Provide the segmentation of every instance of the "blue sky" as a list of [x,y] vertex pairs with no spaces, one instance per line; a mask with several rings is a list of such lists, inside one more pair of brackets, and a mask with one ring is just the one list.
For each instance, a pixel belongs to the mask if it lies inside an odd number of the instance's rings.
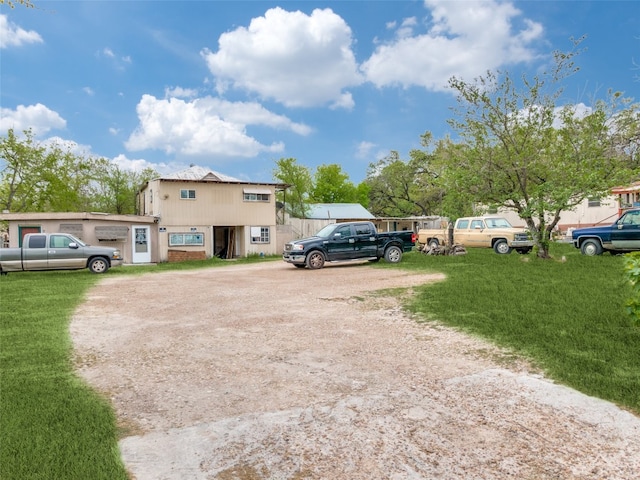
[[603,98],[610,87],[640,101],[640,1],[400,1],[45,1],[33,0],[36,8],[0,6],[0,134],[31,128],[41,142],[66,142],[78,153],[109,158],[124,168],[139,169],[148,166],[167,174],[195,164],[248,181],[271,181],[276,159],[292,157],[313,171],[317,165],[338,163],[356,185],[365,178],[368,165],[395,150],[406,160],[409,150],[420,147],[420,134],[430,130],[436,139],[452,133],[446,123],[456,98],[445,86],[452,75],[469,80],[492,69],[532,75],[549,65],[552,50],[571,50],[570,38],[586,35],[578,61],[581,71],[566,81],[563,102],[590,105],[594,98]]

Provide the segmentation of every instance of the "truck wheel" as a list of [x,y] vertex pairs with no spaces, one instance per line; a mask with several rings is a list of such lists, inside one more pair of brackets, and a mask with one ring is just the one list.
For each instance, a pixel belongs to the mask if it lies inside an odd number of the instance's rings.
[[510,254],[512,249],[511,249],[506,241],[507,240],[502,239],[497,241],[496,242],[493,247],[494,251],[498,254]]
[[439,243],[438,239],[433,239],[429,241],[428,245],[430,249],[434,249],[439,247]]
[[307,256],[306,260],[306,264],[309,269],[319,269],[323,267],[325,262],[325,258],[321,251],[311,251]]
[[582,254],[589,256],[593,256],[601,254],[603,250],[601,245],[597,240],[589,239],[583,242],[581,246],[581,250]]
[[399,247],[395,246],[390,246],[385,252],[385,253],[384,257],[387,262],[392,263],[397,263],[401,261],[402,257],[402,251]]
[[91,272],[97,274],[106,273],[109,268],[109,263],[105,258],[101,257],[93,258],[89,263],[88,267]]

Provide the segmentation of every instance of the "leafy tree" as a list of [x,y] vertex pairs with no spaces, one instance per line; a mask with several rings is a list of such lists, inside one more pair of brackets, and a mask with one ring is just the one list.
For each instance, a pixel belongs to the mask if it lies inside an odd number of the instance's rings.
[[21,140],[16,137],[13,129],[9,129],[7,136],[0,139],[0,157],[3,161],[3,166],[0,172],[0,209],[16,212],[62,211],[85,211],[90,204],[90,183],[94,160],[80,157],[56,144],[47,147],[36,143],[31,130],[24,131],[25,139]]
[[331,164],[327,165],[321,165],[317,167],[314,177],[314,185],[311,191],[311,198],[314,202],[321,203],[352,203],[357,202],[357,193],[355,185],[349,181],[349,177],[338,164]]
[[[370,186],[369,197],[370,201],[369,206],[370,211],[376,215],[382,216],[399,217],[432,214],[440,208],[443,192],[436,182],[440,174],[434,169],[434,154],[427,151],[415,149],[409,152],[410,159],[406,161],[401,160],[398,152],[393,151],[386,157],[375,163],[370,164],[365,182]],[[423,146],[428,148],[431,143],[431,134],[427,132],[422,135],[421,142]]]
[[597,101],[591,110],[581,113],[577,105],[555,106],[562,94],[561,81],[577,70],[574,64],[575,52],[566,53],[554,52],[554,69],[529,79],[523,76],[520,90],[511,75],[490,72],[470,83],[454,77],[448,83],[458,94],[457,118],[448,122],[462,137],[462,142],[449,150],[449,156],[438,158],[442,162],[443,184],[448,191],[464,192],[469,199],[484,205],[494,205],[515,210],[526,223],[532,234],[538,257],[548,258],[551,233],[558,223],[562,211],[570,210],[587,198],[605,196],[613,186],[631,181],[637,176],[639,119],[638,107],[618,94],[611,94],[606,101]]
[[98,162],[97,167],[92,184],[93,186],[93,193],[92,197],[95,210],[108,213],[123,214],[130,214],[137,213],[136,196],[141,186],[146,182],[158,176],[158,172],[151,168],[147,168],[140,172],[122,169],[116,164],[107,159],[102,158]]
[[297,164],[297,160],[293,158],[282,158],[276,162],[276,167],[273,172],[273,178],[282,183],[290,185],[286,191],[277,193],[277,199],[285,204],[286,211],[293,217],[301,218],[305,218],[308,212],[309,194],[313,186],[312,177],[308,167]]
[[158,174],[152,169],[147,169],[142,172],[137,172],[122,170],[115,164],[106,159],[83,157],[72,152],[69,146],[65,148],[57,144],[45,145],[36,143],[31,129],[24,131],[24,139],[17,138],[12,128],[8,130],[7,136],[0,139],[0,155],[2,167],[0,171],[0,209],[15,212],[101,211],[107,213],[130,214],[135,212],[135,196],[141,184]]
[[371,188],[369,184],[365,181],[363,181],[356,186],[355,196],[356,200],[355,201],[360,204],[367,209],[369,208],[370,201],[369,197]]

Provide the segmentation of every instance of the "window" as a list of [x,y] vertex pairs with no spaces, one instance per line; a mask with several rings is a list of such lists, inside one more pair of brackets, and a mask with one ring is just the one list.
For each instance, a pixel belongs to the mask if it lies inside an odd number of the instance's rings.
[[260,193],[244,193],[244,201],[259,202],[269,202],[270,198],[270,194]]
[[270,227],[253,227],[253,225],[250,229],[251,237],[251,243],[270,243]]
[[271,195],[271,191],[267,189],[245,188],[243,191],[243,195],[244,201],[251,202],[269,202]]
[[57,235],[51,235],[50,240],[50,247],[53,248],[68,248],[70,243],[72,242],[72,239],[67,236]]
[[593,198],[589,198],[588,201],[588,207],[597,207],[601,206],[601,200],[599,197],[595,197]]
[[44,235],[32,235],[29,239],[29,248],[46,248],[46,236]]
[[169,233],[169,246],[183,246],[204,245],[204,233]]
[[195,190],[184,189],[180,189],[180,198],[183,199],[196,199],[196,194]]
[[334,237],[347,238],[351,237],[351,225],[346,225],[336,229],[334,236]]
[[457,227],[459,229],[467,229],[469,225],[469,221],[468,219],[458,220]]
[[366,224],[357,224],[355,225],[356,235],[370,235],[372,234],[371,230],[370,225]]
[[483,221],[481,220],[473,220],[471,223],[471,228],[474,229],[482,229],[484,228]]

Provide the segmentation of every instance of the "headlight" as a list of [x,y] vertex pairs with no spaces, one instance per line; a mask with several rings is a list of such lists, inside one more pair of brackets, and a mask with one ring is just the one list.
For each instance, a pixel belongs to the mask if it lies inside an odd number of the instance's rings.
[[304,249],[304,245],[300,244],[295,244],[292,246],[292,250],[295,251],[303,251]]
[[121,254],[119,250],[115,250],[117,251],[114,251],[113,256],[112,258],[116,260],[122,259],[121,258]]

